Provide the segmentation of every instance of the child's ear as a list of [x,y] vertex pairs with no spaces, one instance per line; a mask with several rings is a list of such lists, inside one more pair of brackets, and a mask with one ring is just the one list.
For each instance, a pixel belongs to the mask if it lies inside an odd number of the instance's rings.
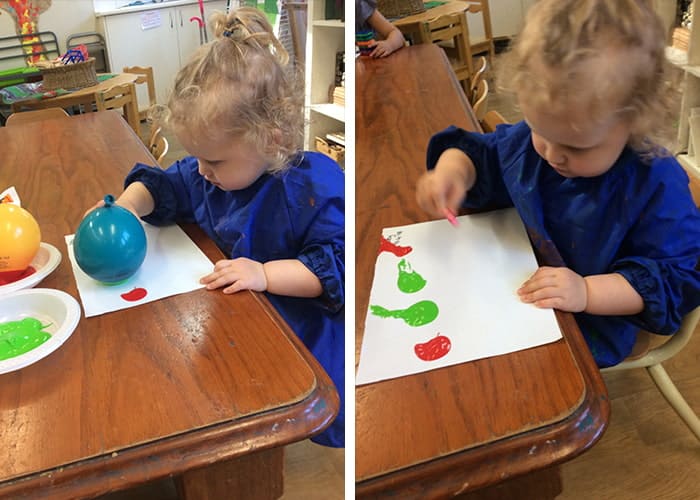
[[283,141],[283,133],[281,129],[276,128],[272,131],[272,135],[274,142],[278,145],[282,145]]

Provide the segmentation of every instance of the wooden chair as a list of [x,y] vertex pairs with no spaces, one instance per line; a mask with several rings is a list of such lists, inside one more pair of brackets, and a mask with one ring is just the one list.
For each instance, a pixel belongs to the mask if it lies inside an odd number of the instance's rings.
[[478,37],[470,33],[469,36],[469,50],[472,57],[477,54],[487,53],[489,63],[493,68],[493,59],[495,55],[489,4],[489,0],[466,0],[470,5],[466,12],[466,16],[477,15],[481,15],[483,28],[483,37],[480,33]]
[[[148,93],[149,107],[156,105],[156,94],[153,69],[152,67],[130,66],[126,66],[122,69],[124,73],[130,73],[139,75],[134,83],[137,84],[146,84]],[[139,118],[142,122],[147,119],[148,109],[139,110]]]
[[669,337],[662,345],[652,348],[648,348],[652,343],[652,339],[659,336],[642,331],[638,334],[638,338],[632,355],[618,365],[602,369],[603,373],[615,371],[639,368],[645,368],[662,394],[692,432],[700,441],[700,420],[682,396],[666,372],[661,363],[677,354],[687,344],[700,321],[700,307],[697,307],[684,317],[679,331]]
[[68,113],[63,109],[58,107],[53,108],[48,108],[31,111],[19,112],[10,114],[6,122],[6,126],[16,125],[22,123],[34,122],[48,119],[61,118],[65,118],[69,117]]
[[485,113],[483,118],[480,122],[482,129],[485,133],[489,133],[494,131],[499,124],[503,124],[508,123],[502,115],[498,111],[494,110],[490,110]]
[[102,111],[114,109],[121,109],[126,120],[140,138],[141,136],[140,121],[138,109],[138,104],[134,82],[129,84],[118,85],[104,91],[96,93],[95,100],[97,111]]
[[469,95],[470,100],[473,95],[474,95],[477,90],[481,80],[484,80],[488,65],[487,60],[484,56],[480,56],[475,66],[470,78]]
[[148,144],[148,149],[159,164],[164,157],[167,153],[169,148],[169,144],[160,127],[155,127],[151,132]]
[[471,104],[477,119],[480,123],[484,119],[486,112],[489,87],[486,80],[482,79],[479,83],[471,99]]

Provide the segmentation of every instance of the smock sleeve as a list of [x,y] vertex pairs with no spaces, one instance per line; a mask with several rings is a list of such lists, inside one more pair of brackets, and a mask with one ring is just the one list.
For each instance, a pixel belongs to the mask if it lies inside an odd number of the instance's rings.
[[136,164],[126,178],[124,183],[125,187],[134,182],[140,182],[144,184],[154,199],[154,211],[150,214],[141,218],[146,222],[157,226],[161,226],[175,222],[194,222],[190,190],[197,181],[191,173],[197,169],[197,160],[192,157],[187,157],[182,160],[175,162],[165,170],[139,163]]
[[456,148],[465,153],[472,161],[476,169],[476,181],[474,185],[469,191],[463,206],[472,209],[481,209],[512,206],[512,202],[503,179],[502,168],[502,154],[498,151],[501,144],[508,139],[508,131],[511,125],[501,125],[494,133],[484,134],[471,132],[452,126],[434,135],[429,142],[427,153],[427,166],[428,170],[434,169],[440,156],[447,149]]
[[632,227],[622,250],[625,256],[614,263],[613,271],[623,275],[644,300],[644,308],[641,313],[629,319],[642,328],[660,334],[671,334],[678,330],[683,316],[700,304],[700,213],[689,193],[687,176],[681,167],[661,169],[663,177],[656,185],[637,221]]
[[297,258],[319,278],[323,289],[322,294],[314,300],[318,306],[332,313],[338,312],[344,307],[345,297],[344,287],[345,223],[344,174],[338,165],[329,158],[321,154],[306,153],[307,159],[315,165],[312,183],[306,179],[292,188],[294,201],[290,200],[292,216],[295,226],[294,232],[298,235],[300,243]]

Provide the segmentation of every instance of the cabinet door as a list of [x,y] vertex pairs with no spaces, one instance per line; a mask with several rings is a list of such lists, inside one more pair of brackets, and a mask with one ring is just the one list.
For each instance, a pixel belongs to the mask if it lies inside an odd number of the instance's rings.
[[[201,43],[199,25],[197,21],[192,18],[201,18],[198,4],[195,4],[181,6],[176,8],[176,24],[178,31],[178,41],[180,64],[181,66],[185,64],[200,45]],[[208,20],[209,16],[216,10],[225,12],[226,6],[226,0],[218,0],[204,3],[204,21],[207,22],[207,40],[213,41],[213,35]]]
[[[110,63],[112,70],[117,72],[126,66],[151,66],[154,71],[154,78],[158,103],[165,103],[175,75],[179,68],[178,41],[174,7],[146,11],[106,16],[102,18]],[[137,91],[141,109],[148,100],[146,85],[138,85]]]

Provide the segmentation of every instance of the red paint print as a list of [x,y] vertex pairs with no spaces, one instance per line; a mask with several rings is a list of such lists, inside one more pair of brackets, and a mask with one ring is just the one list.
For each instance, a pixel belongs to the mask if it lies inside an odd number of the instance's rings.
[[412,246],[400,246],[396,245],[388,240],[382,236],[380,242],[379,253],[386,251],[392,253],[398,257],[404,256],[412,251]]
[[10,284],[30,276],[36,272],[35,268],[29,265],[25,270],[21,271],[10,271],[0,272],[0,286]]
[[431,361],[439,359],[445,356],[451,350],[451,342],[449,338],[438,333],[436,337],[424,343],[419,343],[414,346],[414,350],[418,358],[424,361]]
[[147,290],[143,288],[135,288],[129,292],[120,295],[126,301],[134,302],[143,299],[147,294]]

